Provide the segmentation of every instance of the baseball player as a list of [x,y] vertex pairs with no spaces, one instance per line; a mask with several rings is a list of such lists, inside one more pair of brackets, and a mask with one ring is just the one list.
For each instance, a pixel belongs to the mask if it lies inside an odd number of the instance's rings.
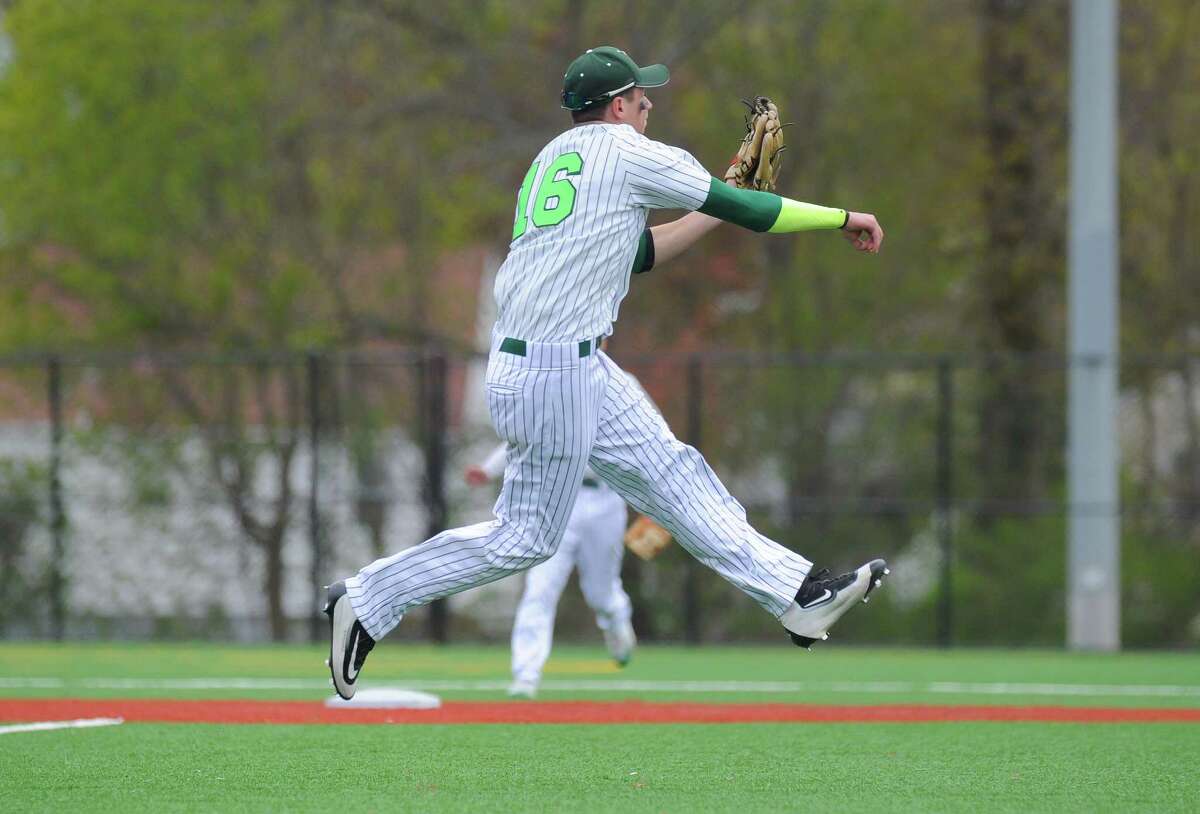
[[[553,556],[527,571],[524,590],[516,612],[511,640],[513,680],[507,694],[512,697],[534,698],[537,692],[543,668],[550,653],[557,605],[572,570],[578,568],[580,586],[588,606],[592,609],[610,655],[622,667],[630,661],[637,640],[631,623],[632,605],[622,585],[620,576],[627,511],[625,501],[590,470],[586,470],[576,501],[567,521],[562,541]],[[504,470],[507,445],[502,443],[482,464],[468,467],[464,477],[470,485],[483,485],[500,476]]]
[[[328,588],[326,606],[331,632],[329,667],[337,694],[350,699],[370,648],[397,625],[409,608],[520,572],[549,559],[558,548],[588,467],[638,511],[664,525],[688,552],[753,599],[779,621],[797,645],[808,648],[882,580],[887,565],[879,558],[838,576],[814,570],[811,561],[761,535],[697,450],[678,441],[642,392],[597,344],[611,332],[631,277],[677,255],[720,221],[775,234],[813,230],[842,231],[857,250],[876,253],[884,235],[874,215],[803,203],[764,191],[735,188],[711,176],[687,151],[645,137],[652,104],[645,91],[668,83],[665,65],[638,66],[624,51],[607,46],[588,50],[569,65],[563,79],[562,106],[571,112],[574,126],[550,140],[534,158],[516,194],[516,212],[508,255],[497,274],[494,291],[498,308],[485,381],[490,420],[506,447],[504,478],[492,520],[442,532],[427,541],[371,563]],[[650,209],[691,210],[670,224],[646,229]]]

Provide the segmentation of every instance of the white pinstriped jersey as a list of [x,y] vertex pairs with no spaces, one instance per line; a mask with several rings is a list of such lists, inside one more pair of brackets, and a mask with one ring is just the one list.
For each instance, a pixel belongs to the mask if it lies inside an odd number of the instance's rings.
[[712,176],[685,150],[648,139],[628,124],[588,123],[563,132],[540,151],[521,186],[509,254],[497,274],[495,293],[498,309],[497,327],[502,335],[530,341],[569,342],[609,334],[629,285],[632,267],[649,209],[697,209],[706,201]]

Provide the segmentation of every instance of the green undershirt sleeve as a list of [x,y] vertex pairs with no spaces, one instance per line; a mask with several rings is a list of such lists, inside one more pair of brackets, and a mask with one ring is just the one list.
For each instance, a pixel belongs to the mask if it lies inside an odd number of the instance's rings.
[[709,195],[698,211],[716,218],[759,232],[781,233],[825,229],[838,229],[845,225],[848,216],[845,210],[820,206],[784,198],[772,193],[736,188],[713,177],[710,183]]
[[702,213],[759,232],[767,232],[780,214],[783,199],[775,194],[733,187],[715,178],[711,178],[709,193],[705,201],[698,210]]
[[650,271],[654,267],[655,254],[652,231],[648,228],[645,228],[640,238],[632,269],[632,274],[638,274]]

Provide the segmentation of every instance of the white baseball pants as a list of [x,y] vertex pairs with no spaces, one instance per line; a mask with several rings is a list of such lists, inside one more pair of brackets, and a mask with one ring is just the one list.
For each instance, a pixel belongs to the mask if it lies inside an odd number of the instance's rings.
[[585,485],[580,489],[558,550],[551,558],[526,571],[524,591],[516,612],[512,634],[512,673],[514,680],[537,685],[551,650],[557,605],[573,569],[578,568],[580,586],[586,602],[595,615],[597,626],[603,631],[629,622],[633,607],[622,585],[620,572],[624,549],[623,538],[626,522],[626,506],[621,497],[607,487],[590,487]]
[[760,534],[747,523],[746,514],[695,449],[679,442],[641,389],[604,353],[593,350],[581,358],[580,343],[526,343],[524,357],[499,350],[502,337],[494,336],[486,378],[487,398],[493,426],[508,447],[504,482],[494,510],[495,520],[446,531],[422,543],[371,563],[346,580],[347,592],[358,619],[376,640],[395,628],[406,609],[520,572],[552,557],[560,543],[587,465],[634,508],[660,522],[688,552],[751,597],[777,619],[789,608],[812,563]]

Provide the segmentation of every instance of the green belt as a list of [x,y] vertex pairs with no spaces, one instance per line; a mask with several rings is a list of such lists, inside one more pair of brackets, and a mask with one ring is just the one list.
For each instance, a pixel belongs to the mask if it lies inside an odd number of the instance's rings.
[[600,482],[593,478],[587,477],[583,477],[581,485],[585,487],[595,488],[599,488]]
[[[527,356],[527,346],[525,341],[509,337],[505,337],[501,342],[499,351],[522,357]],[[593,351],[598,349],[603,337],[585,340],[578,343],[580,359],[589,356]]]

